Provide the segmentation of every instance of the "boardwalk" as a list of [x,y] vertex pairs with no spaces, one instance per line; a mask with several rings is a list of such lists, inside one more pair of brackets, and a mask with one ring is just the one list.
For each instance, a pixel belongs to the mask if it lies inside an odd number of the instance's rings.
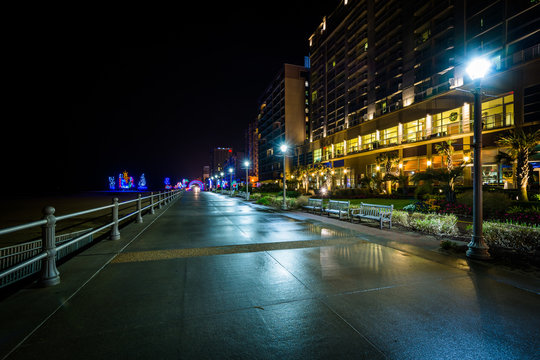
[[217,194],[187,194],[164,211],[123,232],[121,242],[104,241],[61,266],[62,283],[56,288],[24,290],[1,302],[0,358],[17,359],[47,358],[66,359],[363,359],[535,359],[540,352],[540,298],[535,288],[538,279],[531,279],[531,288],[495,276],[488,267],[478,267],[427,251],[425,255],[396,249],[391,240],[402,235],[398,232],[353,226],[341,227],[316,217],[299,214],[286,215]]

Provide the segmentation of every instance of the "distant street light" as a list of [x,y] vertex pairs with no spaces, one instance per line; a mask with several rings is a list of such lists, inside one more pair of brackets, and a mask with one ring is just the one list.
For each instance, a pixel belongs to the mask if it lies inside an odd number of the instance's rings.
[[249,177],[248,173],[250,162],[246,160],[244,163],[244,164],[246,171],[246,200],[249,200]]
[[280,146],[281,151],[283,155],[283,197],[282,210],[287,210],[286,197],[286,153],[288,149],[288,147],[285,143]]
[[473,234],[467,250],[466,255],[471,258],[482,259],[489,259],[490,255],[488,251],[489,248],[484,239],[483,235],[482,182],[482,160],[481,156],[482,148],[482,124],[481,81],[489,69],[491,63],[487,60],[482,58],[478,58],[471,61],[466,71],[471,78],[475,83],[474,97],[473,142],[474,155],[473,158],[473,169],[474,173],[473,182]]
[[221,194],[223,194],[223,182],[224,172],[220,172],[220,180]]

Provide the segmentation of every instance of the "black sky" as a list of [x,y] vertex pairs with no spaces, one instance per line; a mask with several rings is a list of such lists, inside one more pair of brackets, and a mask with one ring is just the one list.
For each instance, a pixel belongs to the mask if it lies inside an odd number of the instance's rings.
[[2,148],[4,163],[3,179],[7,184],[51,190],[80,189],[106,189],[108,177],[126,169],[137,178],[143,171],[151,185],[159,186],[166,175],[173,179],[198,177],[209,162],[210,149],[217,146],[231,146],[239,150],[244,149],[244,129],[257,113],[257,100],[283,63],[303,64],[303,57],[309,53],[307,40],[325,15],[330,13],[339,2],[286,1],[278,0],[235,5],[229,2],[218,5],[207,2],[178,7],[89,5],[65,6],[12,10],[12,23],[4,46],[5,76],[4,126]]

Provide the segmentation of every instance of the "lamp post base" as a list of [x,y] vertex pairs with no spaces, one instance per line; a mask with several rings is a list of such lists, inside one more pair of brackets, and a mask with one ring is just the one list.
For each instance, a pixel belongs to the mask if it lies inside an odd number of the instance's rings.
[[489,247],[485,243],[482,237],[473,236],[472,240],[468,245],[468,249],[465,255],[470,258],[482,260],[487,260],[491,258],[491,257],[488,251]]
[[286,204],[282,204],[281,209],[284,210],[288,210],[287,205]]

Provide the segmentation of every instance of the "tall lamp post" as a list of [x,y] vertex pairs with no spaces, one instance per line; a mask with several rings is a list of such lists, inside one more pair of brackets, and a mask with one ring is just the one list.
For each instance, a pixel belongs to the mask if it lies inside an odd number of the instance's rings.
[[244,163],[244,164],[246,171],[246,200],[249,200],[249,177],[248,173],[250,162],[246,160]]
[[221,182],[220,180],[221,193],[222,195],[224,191],[223,188],[223,181],[224,173],[222,172],[220,172]]
[[473,60],[466,69],[467,73],[475,83],[474,98],[473,147],[474,151],[473,168],[474,173],[473,182],[473,234],[466,253],[467,257],[478,259],[489,259],[490,255],[488,251],[489,248],[483,237],[482,222],[483,222],[482,195],[482,160],[481,156],[482,148],[482,124],[481,81],[491,65],[487,59],[478,58]]
[[282,210],[287,210],[286,197],[286,154],[288,147],[286,144],[281,144],[280,149],[283,155],[283,197]]
[[230,178],[230,186],[229,184],[230,193],[231,197],[233,195],[232,190],[233,192],[232,186],[233,170],[232,168],[229,168]]

